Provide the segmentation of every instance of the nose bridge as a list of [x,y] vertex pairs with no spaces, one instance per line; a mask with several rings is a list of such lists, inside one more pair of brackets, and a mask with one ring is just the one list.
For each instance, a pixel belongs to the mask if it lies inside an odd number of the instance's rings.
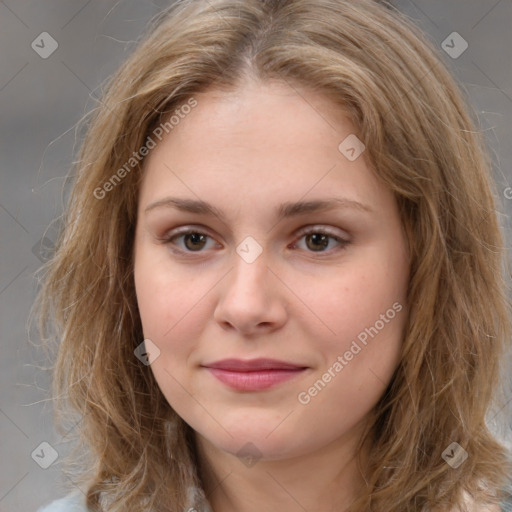
[[237,246],[233,264],[234,267],[231,278],[230,287],[235,287],[238,293],[241,291],[244,292],[244,288],[253,291],[264,291],[269,272],[267,267],[268,263],[268,252],[263,250],[263,247],[259,244],[256,246],[251,240],[245,240]]
[[253,333],[258,329],[265,327],[273,329],[283,325],[286,320],[286,309],[277,296],[280,292],[271,281],[274,277],[268,267],[269,261],[267,254],[260,245],[261,250],[258,255],[254,251],[254,247],[249,240],[248,245],[240,244],[237,248],[237,254],[233,254],[233,267],[220,293],[214,316],[217,322],[224,326],[228,326],[246,334]]

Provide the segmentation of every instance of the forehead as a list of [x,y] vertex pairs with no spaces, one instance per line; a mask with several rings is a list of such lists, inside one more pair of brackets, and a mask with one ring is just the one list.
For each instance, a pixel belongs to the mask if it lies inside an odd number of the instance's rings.
[[[286,150],[288,158],[293,158],[294,153],[303,152],[309,148],[316,149],[320,146],[333,155],[338,155],[338,143],[348,135],[355,133],[355,128],[340,106],[324,95],[298,85],[290,85],[283,81],[273,81],[265,82],[248,81],[232,90],[212,88],[193,96],[196,106],[178,117],[174,114],[172,126],[159,146],[167,145],[180,153],[188,152],[193,148],[198,158],[204,155],[216,147],[233,153],[241,149],[248,153],[251,149],[261,154],[273,152],[274,158],[280,149]],[[182,105],[176,105],[173,109],[177,114],[186,104],[185,100]],[[150,161],[160,151],[153,151],[149,157]]]
[[310,191],[313,195],[331,194],[335,189],[354,200],[375,202],[375,195],[382,195],[382,186],[367,165],[364,153],[351,162],[340,150],[340,143],[355,135],[354,127],[339,105],[320,93],[283,82],[251,83],[231,91],[212,89],[193,96],[197,105],[187,111],[149,154],[145,162],[141,199],[146,202],[165,190],[185,192],[188,197],[202,198],[213,197],[224,203],[242,195],[254,204],[266,205],[266,199],[272,198],[284,202],[291,199],[298,200]]

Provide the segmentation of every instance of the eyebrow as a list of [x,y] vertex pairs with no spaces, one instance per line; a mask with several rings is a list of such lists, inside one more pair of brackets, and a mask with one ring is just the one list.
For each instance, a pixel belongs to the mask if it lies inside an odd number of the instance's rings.
[[[291,202],[286,202],[280,205],[276,211],[276,216],[278,220],[317,212],[324,212],[339,209],[354,209],[366,213],[374,213],[374,210],[368,206],[359,202],[345,198],[330,198],[322,200],[318,200]],[[148,205],[144,211],[146,213],[157,208],[165,207],[170,208],[175,208],[182,211],[190,213],[206,215],[213,215],[219,218],[222,222],[226,221],[224,213],[214,206],[204,201],[200,200],[172,197],[166,197]]]

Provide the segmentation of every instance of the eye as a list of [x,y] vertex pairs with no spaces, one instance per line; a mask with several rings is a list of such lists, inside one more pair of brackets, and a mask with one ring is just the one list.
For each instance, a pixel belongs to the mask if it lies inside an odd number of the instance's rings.
[[[219,247],[208,234],[193,228],[184,228],[183,230],[176,232],[162,239],[163,243],[170,245],[173,251],[179,253],[199,253],[208,248]],[[345,248],[350,242],[332,233],[328,230],[324,228],[308,228],[298,233],[300,236],[299,240],[304,238],[306,248],[298,247],[309,252],[322,253],[327,253]],[[291,246],[294,248],[298,246],[298,241]],[[335,248],[331,248],[333,242],[337,244]],[[183,243],[175,243],[178,239]],[[209,240],[213,244],[208,247]]]
[[[329,247],[331,241],[335,241],[339,250],[341,250],[350,243],[349,241],[333,234],[324,228],[308,228],[307,230],[303,230],[299,233],[300,239],[304,238],[306,249],[311,252],[318,252],[325,253],[335,249],[324,250]],[[295,242],[294,247],[298,244]]]
[[[213,240],[206,234],[196,229],[188,228],[180,232],[179,232],[165,238],[164,242],[168,244],[177,246],[177,249],[172,249],[178,252],[201,252],[203,248],[207,247],[208,239]],[[183,245],[174,242],[177,239],[182,239]]]

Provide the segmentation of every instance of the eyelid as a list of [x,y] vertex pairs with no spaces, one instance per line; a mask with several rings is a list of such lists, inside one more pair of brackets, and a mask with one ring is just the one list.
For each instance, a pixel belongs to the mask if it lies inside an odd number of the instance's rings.
[[[194,233],[205,235],[212,240],[219,244],[211,234],[209,230],[203,226],[195,225],[187,225],[185,226],[181,226],[171,230],[165,234],[161,237],[158,237],[158,240],[164,244],[173,245],[171,241],[175,238],[188,234]],[[173,251],[180,254],[194,254],[195,251],[185,251],[176,247],[172,247]],[[199,254],[205,251],[196,251],[198,255]]]
[[315,224],[317,225],[311,225],[305,226],[295,233],[296,241],[293,242],[292,247],[295,247],[303,236],[310,234],[317,233],[325,234],[330,238],[336,240],[338,246],[332,249],[325,251],[304,251],[309,255],[315,255],[316,258],[329,257],[344,250],[352,242],[348,235],[345,237],[339,234],[336,229],[328,226]]
[[[321,232],[333,237],[334,238],[340,239],[348,242],[348,240],[345,240],[342,235],[339,234],[339,227],[337,232],[335,228],[331,228],[331,227],[319,224],[314,224],[312,225],[305,226],[296,232],[295,236],[302,235],[312,232]],[[348,234],[347,237],[348,239]]]
[[[315,224],[305,226],[296,231],[294,235],[295,240],[291,246],[295,246],[301,238],[305,235],[313,233],[322,233],[337,241],[339,245],[337,248],[326,251],[305,251],[313,254],[324,255],[329,255],[334,252],[344,249],[346,245],[350,244],[352,241],[344,237],[339,234],[336,229],[328,226]],[[199,225],[187,225],[175,228],[168,233],[159,238],[162,243],[170,245],[174,245],[171,241],[175,238],[186,234],[195,233],[205,235],[211,239],[218,243],[205,226]],[[184,254],[191,255],[195,253],[198,255],[206,251],[185,251],[174,246],[170,249],[177,254]]]
[[[212,238],[214,238],[210,233],[209,229],[204,226],[200,225],[184,225],[171,230],[173,236],[166,234],[161,238],[164,240],[168,240],[168,239],[180,234],[185,234],[191,232],[196,232],[202,234],[206,234]],[[303,227],[296,231],[294,236],[303,235],[304,233],[308,233],[315,230],[328,234],[336,238],[343,238],[337,231],[336,233],[336,228],[332,228],[321,224],[311,224]]]

